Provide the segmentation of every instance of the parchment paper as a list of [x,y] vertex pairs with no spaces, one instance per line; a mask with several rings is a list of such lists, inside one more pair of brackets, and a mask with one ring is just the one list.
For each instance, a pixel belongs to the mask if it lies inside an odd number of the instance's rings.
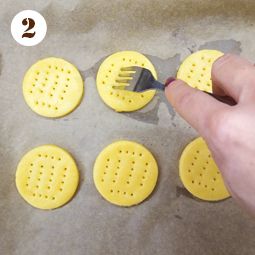
[[[97,68],[106,56],[120,50],[135,50],[147,55],[155,65],[161,80],[174,74],[181,60],[191,52],[203,48],[212,48],[239,53],[255,61],[255,14],[255,1],[233,1],[143,0],[115,0],[34,1],[0,0],[0,87],[0,246],[0,255],[28,255],[32,254],[47,255],[121,254],[204,255],[255,255],[255,222],[230,199],[217,203],[208,203],[193,199],[185,190],[181,184],[178,175],[178,160],[185,145],[198,135],[166,104],[164,95],[159,93],[149,105],[139,112],[122,114],[109,109],[101,100],[96,90],[95,79]],[[143,144],[150,149],[158,161],[160,174],[156,189],[144,203],[130,208],[122,208],[109,204],[98,193],[93,183],[92,172],[94,161],[99,152],[107,145],[119,139],[130,139]],[[78,192],[71,202],[61,208],[51,211],[38,210],[28,205],[19,195],[15,186],[15,174],[17,163],[24,154],[33,147],[49,143],[57,144],[71,152],[78,164],[81,178]],[[62,57],[75,64],[81,72],[85,80],[85,96],[80,106],[68,116],[55,120],[43,118],[33,113],[23,100],[22,89],[22,80],[25,72],[36,60],[50,56]],[[46,19],[48,26],[47,35],[43,42],[34,47],[24,47],[17,44],[13,39],[10,32],[11,21],[15,14],[24,9],[33,9],[39,11]]]

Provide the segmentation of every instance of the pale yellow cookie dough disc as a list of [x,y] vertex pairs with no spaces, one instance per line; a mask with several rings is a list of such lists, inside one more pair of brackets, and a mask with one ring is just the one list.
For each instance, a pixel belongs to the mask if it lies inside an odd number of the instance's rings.
[[216,60],[223,55],[223,53],[219,51],[215,50],[202,50],[194,53],[187,57],[180,66],[178,71],[177,74],[177,78],[182,80],[184,81],[192,87],[195,88],[199,89],[203,91],[212,92],[212,87],[211,72],[212,66],[215,60]]
[[82,99],[84,87],[82,78],[76,67],[63,59],[50,57],[39,61],[32,65],[26,73],[23,82],[23,94],[26,102],[34,112],[45,117],[61,117],[73,111],[78,105]]
[[157,163],[152,154],[143,146],[134,142],[128,141],[118,141],[108,146],[100,153],[95,162],[93,175],[96,187],[100,194],[108,201],[116,205],[123,206],[130,206],[138,204],[147,198],[151,193],[156,185],[158,174],[158,168]]
[[16,185],[19,193],[29,204],[37,208],[44,209],[53,209],[61,206],[67,203],[74,195],[78,185],[79,179],[79,173],[75,161],[68,152],[54,145],[42,145],[44,146],[37,147],[28,152],[21,160],[18,165],[16,173]]
[[119,84],[115,81],[119,79],[119,74],[121,74],[121,68],[131,66],[139,66],[144,67],[150,70],[155,78],[158,78],[154,67],[150,61],[143,55],[137,52],[131,51],[123,51],[114,54],[106,58],[101,65],[98,71],[97,78],[97,88],[100,96],[105,103],[106,104],[113,109],[119,112],[128,112],[137,110],[143,107],[151,101],[155,94],[155,90],[145,91],[147,92],[140,93],[129,91],[124,89],[124,87],[120,88],[112,88],[119,85]]
[[196,139],[186,146],[181,156],[179,164],[179,171],[180,177],[186,189],[196,197],[204,200],[211,201],[216,201],[224,199],[230,196],[225,186],[220,172],[214,161],[208,148],[204,140],[201,137]]

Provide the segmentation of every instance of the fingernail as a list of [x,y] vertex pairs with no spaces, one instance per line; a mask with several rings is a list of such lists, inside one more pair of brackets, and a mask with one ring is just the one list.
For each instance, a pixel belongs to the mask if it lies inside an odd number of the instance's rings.
[[170,77],[166,80],[165,85],[166,88],[168,86],[177,79],[173,78],[175,77]]

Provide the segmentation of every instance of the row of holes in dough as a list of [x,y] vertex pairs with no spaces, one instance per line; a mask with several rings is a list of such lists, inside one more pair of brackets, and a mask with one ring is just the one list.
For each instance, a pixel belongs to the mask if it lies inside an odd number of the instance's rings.
[[[48,158],[49,156],[46,154],[43,155],[41,154],[36,155],[40,158],[44,156],[46,158]],[[57,157],[56,160],[60,161],[62,160],[61,157]],[[36,184],[35,188],[39,188],[39,186],[40,185]],[[55,157],[53,156],[50,157],[53,160],[55,160]],[[35,165],[32,163],[30,163],[30,166],[32,167]],[[36,179],[39,181],[41,181],[41,178],[39,177]],[[44,168],[44,165],[40,165],[40,168]],[[50,167],[53,169],[56,167],[53,165]],[[54,180],[50,179],[49,178],[49,182],[51,182]],[[51,172],[51,176],[55,175],[53,174],[55,173]],[[48,189],[50,189],[50,185],[47,185]],[[61,186],[59,190],[61,191],[63,190]],[[67,169],[65,166],[64,171],[67,171]],[[64,179],[66,176],[64,173],[63,175]],[[64,180],[62,180],[61,183],[64,184]],[[32,173],[33,170],[28,171],[31,173]],[[40,175],[44,174],[42,173],[44,172],[40,172]],[[28,180],[29,179],[32,177],[28,176]],[[27,186],[29,186],[28,182],[26,185]]]
[[[62,193],[63,189],[62,185],[64,185],[64,180],[62,180],[61,183],[62,184],[59,189],[60,193],[61,191]],[[47,184],[47,189],[49,190],[51,189],[51,185],[49,184]],[[39,188],[39,184],[41,183],[38,184],[38,182],[35,186],[36,190],[37,189]],[[39,181],[40,183],[41,179],[40,176],[37,179]],[[28,182],[31,178],[30,175],[29,177],[28,175]],[[53,174],[55,173],[51,172],[51,176],[55,175]],[[50,179],[49,180],[50,183],[54,180]],[[64,173],[63,175],[64,179],[66,176]],[[29,183],[27,183],[26,186],[29,187]],[[47,196],[49,195],[45,195],[45,198],[49,197]],[[41,195],[40,197],[40,194],[38,194],[40,198],[41,197],[43,196]],[[65,171],[68,169],[66,168],[63,170]],[[40,172],[40,175],[41,175],[44,173]],[[32,170],[30,170],[30,173],[32,173]],[[33,196],[35,196],[35,193],[33,193]]]
[[[116,183],[116,181],[117,180],[113,179],[112,183]],[[121,163],[121,162],[120,158],[118,161],[119,165]],[[115,172],[114,175],[117,176],[118,174],[118,172]],[[120,194],[121,193],[118,189],[117,192],[117,194]],[[132,176],[132,172],[129,175],[130,179]],[[139,156],[142,157],[142,153],[139,153]],[[142,175],[142,179],[144,179],[147,177],[143,176]],[[130,183],[129,179],[126,183],[129,184],[130,184]],[[145,164],[147,166],[149,165],[147,161]],[[131,171],[135,171],[134,170],[134,169],[132,166]],[[104,175],[108,174],[106,173],[108,172],[104,171]],[[110,160],[108,157],[107,162],[110,162]],[[109,168],[107,164],[106,166],[105,169]],[[141,181],[140,186],[143,186],[143,184]],[[122,150],[119,150],[119,153],[122,153]],[[132,164],[135,164],[135,161],[132,161]],[[145,168],[144,172],[147,173],[147,171]],[[104,180],[102,177],[101,181],[104,182]],[[113,193],[113,191],[111,188],[110,192]],[[119,168],[121,167],[117,166],[117,169],[121,169]],[[135,152],[132,152],[133,155],[135,155]],[[127,192],[123,192],[124,196],[126,193]],[[132,196],[133,196],[133,193],[129,194]],[[126,153],[129,153],[127,150]]]

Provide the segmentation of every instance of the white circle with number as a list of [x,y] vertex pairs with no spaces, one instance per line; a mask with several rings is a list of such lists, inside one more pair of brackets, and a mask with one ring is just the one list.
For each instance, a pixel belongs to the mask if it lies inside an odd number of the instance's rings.
[[33,46],[39,44],[44,38],[46,34],[47,30],[47,25],[45,20],[43,16],[39,13],[35,11],[31,10],[26,10],[19,12],[13,19],[11,25],[11,32],[14,39],[20,44],[24,46]]

